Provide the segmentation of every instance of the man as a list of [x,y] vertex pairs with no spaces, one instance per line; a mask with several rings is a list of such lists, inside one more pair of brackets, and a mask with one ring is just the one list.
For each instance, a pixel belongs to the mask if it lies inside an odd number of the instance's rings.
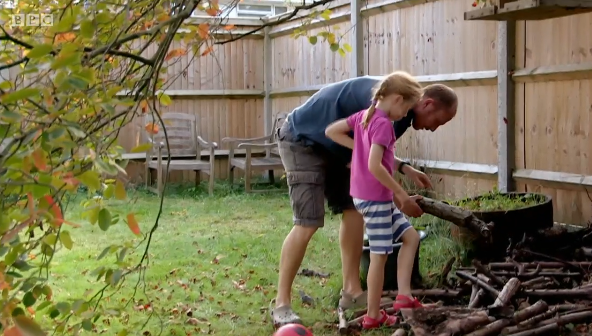
[[[324,203],[325,197],[333,214],[342,214],[339,239],[341,250],[343,285],[339,305],[345,309],[358,309],[366,306],[366,293],[362,290],[359,277],[359,268],[363,247],[363,219],[355,209],[349,191],[351,150],[335,143],[325,136],[325,128],[336,120],[347,117],[370,106],[374,86],[381,81],[381,77],[365,76],[346,80],[329,85],[320,90],[292,112],[278,133],[280,154],[286,173],[293,215],[294,226],[283,243],[280,260],[278,292],[270,314],[276,327],[289,323],[302,323],[301,319],[291,308],[291,290],[293,282],[304,257],[308,243],[317,229],[324,226]],[[417,130],[435,130],[455,117],[457,106],[457,97],[453,90],[444,85],[435,84],[426,87],[423,96],[406,117],[392,124],[398,140],[410,126]],[[421,187],[432,187],[429,179],[425,174],[396,158],[397,171],[405,175]],[[410,211],[418,216],[422,213],[416,203]]]

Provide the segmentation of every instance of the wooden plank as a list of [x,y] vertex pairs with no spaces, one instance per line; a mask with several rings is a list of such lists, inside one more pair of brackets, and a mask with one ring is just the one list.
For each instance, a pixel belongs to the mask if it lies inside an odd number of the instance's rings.
[[263,105],[264,111],[263,115],[264,123],[264,134],[271,134],[272,130],[273,118],[273,114],[271,98],[270,94],[272,90],[273,72],[273,55],[271,39],[270,34],[270,27],[265,27],[264,50],[264,65],[264,100]]
[[581,80],[592,79],[592,63],[580,63],[578,64],[566,64],[547,66],[542,66],[517,70],[513,74],[513,78],[515,82],[543,82],[569,80]]
[[513,174],[514,179],[518,181],[522,181],[526,183],[533,184],[537,183],[541,185],[559,189],[582,191],[588,190],[592,190],[592,176],[586,175],[569,173],[548,171],[529,169],[517,169]]
[[292,25],[284,27],[277,27],[271,30],[269,34],[271,38],[288,35],[295,30],[300,28],[304,28],[308,30],[316,28],[329,26],[341,23],[347,22],[350,18],[350,13],[341,13],[337,14],[330,15],[329,20],[321,19],[316,19],[312,20],[304,26],[300,21]]
[[463,176],[495,180],[498,173],[498,167],[495,165],[468,163],[445,161],[439,161],[415,159],[411,160],[403,159],[408,161],[413,165],[435,173],[439,173],[449,175]]
[[[146,157],[146,153],[141,152],[139,153],[126,153],[122,154],[122,159],[126,160],[135,161],[145,161]],[[215,149],[215,157],[228,157],[229,153],[229,149]],[[243,149],[234,149],[234,156],[244,156],[246,151]],[[253,148],[252,153],[254,155],[261,155],[266,152],[263,150],[254,150]],[[201,157],[207,157],[210,155],[208,150],[201,150]],[[180,158],[178,159],[192,157],[192,155],[180,155],[173,158]]]
[[364,76],[364,51],[363,28],[363,20],[361,14],[362,5],[362,0],[351,0],[350,5],[350,20],[353,31],[352,35],[351,44],[353,50],[351,60],[351,68],[350,72],[353,78],[354,77]]
[[511,74],[515,65],[516,37],[516,22],[498,22],[498,39],[497,43],[498,61],[498,95],[497,99],[498,105],[498,189],[503,192],[515,191],[515,184],[511,174],[516,167],[515,156],[515,89]]
[[[427,85],[435,83],[441,83],[452,87],[486,85],[492,85],[496,82],[497,74],[497,70],[490,70],[488,71],[480,71],[459,73],[443,74],[420,76],[415,77],[418,81],[424,85]],[[312,95],[327,85],[325,84],[321,84],[319,85],[314,85],[272,90],[270,94],[272,98],[277,97],[304,96]],[[383,76],[372,76],[382,80]]]
[[464,20],[471,20],[509,21],[526,20],[543,20],[586,13],[592,12],[592,0],[521,0],[506,3],[503,7],[491,6],[480,9],[472,10],[464,13]]
[[[165,90],[163,91],[157,91],[157,94],[163,92],[172,98],[199,98],[203,99],[220,98],[257,98],[266,96],[264,90]],[[118,93],[117,92],[117,96],[125,96],[129,94],[134,94],[130,91],[126,90]]]
[[222,26],[226,25],[243,26],[259,26],[265,23],[264,19],[254,18],[243,18],[239,17],[235,18],[226,17],[214,17],[206,15],[192,15],[192,16],[184,20],[184,24],[198,25],[202,23],[207,23],[213,26],[218,24]]
[[366,6],[361,10],[361,14],[365,17],[373,16],[392,11],[404,8],[412,7],[417,5],[424,4],[437,1],[438,0],[386,0],[388,1],[377,2],[379,3],[370,4]]

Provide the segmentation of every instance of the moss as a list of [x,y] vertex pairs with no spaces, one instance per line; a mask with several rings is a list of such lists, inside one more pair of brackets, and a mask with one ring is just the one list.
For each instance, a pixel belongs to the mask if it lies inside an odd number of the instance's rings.
[[469,198],[456,201],[453,204],[467,210],[476,211],[506,211],[519,209],[543,203],[546,198],[542,195],[536,194],[516,195],[500,193],[499,191],[494,190],[483,195],[477,199],[473,199]]

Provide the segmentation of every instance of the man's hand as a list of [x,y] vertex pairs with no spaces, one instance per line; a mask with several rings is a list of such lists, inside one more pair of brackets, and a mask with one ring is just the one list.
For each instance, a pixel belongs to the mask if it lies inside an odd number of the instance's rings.
[[415,183],[418,187],[426,189],[428,188],[432,188],[432,185],[430,180],[428,176],[424,173],[408,165],[404,167],[404,171],[405,175]]
[[400,210],[406,215],[410,217],[419,217],[423,214],[423,210],[418,206],[417,201],[422,199],[422,196],[418,195],[413,195],[415,196],[410,196],[404,199],[402,203],[401,204]]

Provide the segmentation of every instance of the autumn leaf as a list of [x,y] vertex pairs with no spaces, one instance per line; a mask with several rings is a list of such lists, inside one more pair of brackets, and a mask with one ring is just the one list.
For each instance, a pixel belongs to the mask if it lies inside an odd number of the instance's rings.
[[33,158],[33,162],[36,168],[41,171],[45,171],[47,168],[47,164],[44,152],[41,148],[37,148],[32,154]]
[[224,29],[227,30],[231,30],[235,28],[235,25],[234,24],[231,24],[224,26]]
[[55,36],[55,41],[56,43],[65,42],[71,42],[75,40],[76,38],[76,34],[71,32],[67,32],[65,33],[60,33]]
[[216,16],[221,12],[218,9],[210,8],[209,8],[205,10],[208,15],[212,16]]
[[209,24],[207,23],[200,23],[198,27],[198,33],[201,39],[206,39],[209,35]]
[[159,128],[157,124],[150,122],[145,125],[145,130],[150,134],[156,134],[159,132]]
[[201,56],[205,56],[212,52],[213,50],[213,46],[209,46],[204,52],[202,52]]
[[19,330],[18,330],[16,326],[14,326],[7,329],[5,330],[3,336],[23,336]]
[[165,57],[165,61],[167,61],[173,58],[183,56],[187,54],[187,49],[181,48],[176,48],[178,49],[171,50]]
[[140,103],[140,105],[142,113],[146,113],[148,109],[148,101],[146,100],[142,100]]
[[60,226],[64,221],[63,215],[61,209],[59,205],[53,198],[51,195],[45,195],[44,198],[48,203],[50,208],[49,210],[52,215],[54,218],[54,224]]
[[141,235],[141,233],[137,220],[136,221],[135,216],[133,213],[129,213],[127,216],[127,222],[128,226],[132,232],[136,235]]

